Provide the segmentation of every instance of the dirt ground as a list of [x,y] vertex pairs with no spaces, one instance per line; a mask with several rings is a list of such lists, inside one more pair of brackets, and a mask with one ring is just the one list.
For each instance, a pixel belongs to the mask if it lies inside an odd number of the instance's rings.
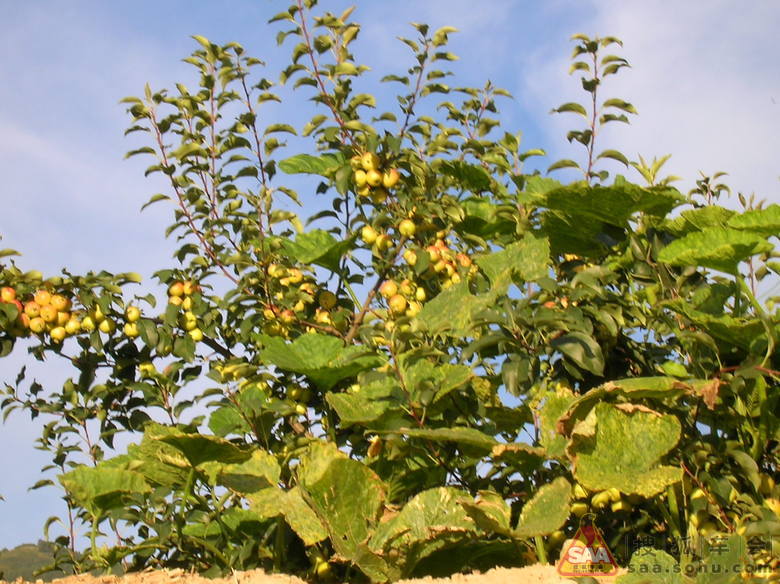
[[[121,576],[102,576],[78,575],[54,580],[53,584],[307,584],[297,577],[274,574],[267,574],[260,570],[236,573],[230,577],[211,580],[179,570],[153,571]],[[575,581],[561,577],[557,573],[555,567],[538,565],[517,569],[496,568],[483,574],[456,575],[446,579],[426,578],[400,581],[396,584],[548,584],[572,583]],[[17,580],[15,584],[23,584],[21,580]],[[0,584],[9,584],[1,580]],[[603,582],[615,581],[610,579]]]

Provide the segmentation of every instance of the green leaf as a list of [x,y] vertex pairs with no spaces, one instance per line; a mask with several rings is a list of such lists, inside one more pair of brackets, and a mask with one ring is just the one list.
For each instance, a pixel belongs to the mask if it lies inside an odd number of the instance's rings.
[[511,532],[511,509],[504,499],[500,494],[493,491],[479,491],[474,501],[463,500],[461,504],[467,513],[479,528],[490,533],[509,536]]
[[251,454],[251,458],[240,463],[226,464],[222,465],[219,475],[219,484],[227,487],[234,491],[241,493],[251,493],[270,486],[274,486],[280,481],[281,469],[274,455],[262,450],[256,449]]
[[490,189],[491,179],[487,172],[480,166],[469,164],[458,160],[442,162],[437,168],[437,172],[455,178],[463,189],[477,193]]
[[586,489],[598,491],[616,487],[623,493],[651,497],[661,492],[668,486],[679,482],[682,478],[682,470],[676,467],[660,465],[660,459],[676,445],[681,435],[681,424],[675,416],[660,414],[645,407],[626,404],[616,406],[599,402],[586,419],[575,425],[567,451],[574,467],[574,476]]
[[611,107],[616,108],[627,113],[634,114],[638,114],[636,108],[630,103],[620,99],[613,98],[606,100],[602,103],[602,108]]
[[365,385],[361,384],[355,393],[326,393],[326,400],[336,411],[345,426],[356,424],[366,424],[376,421],[391,408],[397,408],[406,403],[404,393],[392,377],[386,377]]
[[324,154],[318,157],[307,154],[299,154],[279,162],[278,165],[281,170],[288,174],[313,174],[328,177],[336,170],[345,164],[344,156],[340,154]]
[[69,472],[64,474],[59,477],[60,482],[76,504],[88,510],[94,519],[101,517],[108,511],[122,507],[126,496],[132,494],[141,494],[150,492],[151,488],[146,482],[142,474],[132,471],[100,465],[96,467],[80,466]]
[[599,376],[603,375],[605,363],[603,354],[600,345],[590,336],[580,332],[575,331],[563,335],[552,340],[551,343],[552,347],[561,352],[568,359],[580,368]]
[[335,337],[314,333],[308,333],[301,336],[291,343],[286,343],[283,339],[276,337],[262,337],[264,348],[260,355],[264,363],[275,365],[282,369],[306,375],[316,384],[326,391],[330,389],[341,380],[353,376],[362,371],[377,367],[383,363],[383,359],[366,347],[354,346],[344,347],[342,341]]
[[384,503],[386,489],[384,484],[374,472],[362,463],[348,458],[332,444],[314,443],[302,457],[298,475],[300,487],[306,500],[326,527],[332,544],[337,553],[356,564],[369,578],[385,581],[391,570],[381,557],[369,550],[365,543],[375,529]]
[[772,251],[775,247],[759,234],[747,231],[741,231],[729,228],[709,228],[702,231],[691,233],[672,242],[661,250],[658,255],[659,261],[676,266],[697,266],[709,268],[732,274],[736,273],[739,263],[757,254]]
[[776,204],[772,204],[764,209],[759,209],[749,210],[743,213],[732,216],[727,223],[730,228],[741,230],[745,230],[757,232],[767,236],[773,236],[777,237],[780,233],[780,205]]
[[568,102],[552,110],[553,113],[576,113],[582,116],[587,119],[588,115],[585,107],[578,103],[572,102]]
[[434,429],[424,428],[402,428],[393,431],[410,437],[423,439],[435,442],[453,442],[460,445],[477,449],[486,453],[491,452],[494,446],[498,444],[494,438],[474,428],[464,427],[455,427],[451,428],[438,428]]
[[570,159],[562,159],[550,165],[547,170],[548,173],[558,169],[569,168],[575,168],[579,169],[580,165],[576,162]]
[[301,539],[308,546],[312,546],[328,538],[328,532],[322,522],[314,511],[304,499],[299,487],[295,487],[287,491],[277,488],[268,488],[248,495],[247,499],[250,504],[250,509],[266,519],[282,515],[290,527]]
[[490,280],[494,292],[498,294],[504,294],[515,276],[524,282],[531,282],[547,276],[550,258],[549,244],[546,238],[538,238],[528,235],[519,241],[509,244],[505,249],[484,255],[478,255],[474,258],[478,266],[483,270]]
[[298,234],[295,241],[283,240],[283,249],[292,257],[303,264],[315,264],[337,272],[342,256],[350,250],[355,241],[354,237],[338,242],[331,234],[323,230],[317,229]]
[[214,461],[224,463],[237,463],[244,462],[250,459],[251,453],[224,439],[212,436],[197,434],[186,434],[182,432],[176,432],[158,438],[161,442],[171,445],[181,452],[193,467],[209,461]]
[[571,484],[564,477],[558,477],[551,483],[542,486],[524,506],[521,512],[517,528],[512,532],[516,537],[525,538],[541,535],[549,535],[563,526],[568,518],[570,513],[569,505],[572,491]]
[[622,575],[616,580],[616,584],[683,584],[682,571],[676,559],[663,551],[646,547],[640,549],[633,553],[626,574]]
[[539,398],[542,405],[535,407],[539,414],[540,424],[539,440],[550,458],[560,459],[564,456],[567,438],[559,433],[557,427],[558,420],[568,409],[571,404],[575,401],[576,397],[570,389],[558,384],[554,389],[550,389]]
[[615,160],[622,163],[627,167],[629,166],[629,162],[625,155],[618,151],[609,149],[601,152],[597,157],[598,159],[607,158]]

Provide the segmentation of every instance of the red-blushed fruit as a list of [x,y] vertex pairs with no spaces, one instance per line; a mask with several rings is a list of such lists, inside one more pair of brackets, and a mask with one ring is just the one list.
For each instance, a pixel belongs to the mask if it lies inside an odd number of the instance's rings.
[[397,169],[390,169],[384,173],[382,179],[382,183],[385,188],[390,189],[394,187],[398,183],[400,179],[400,175]]
[[458,261],[459,264],[464,267],[469,267],[472,265],[472,261],[470,257],[465,254],[461,253],[459,253],[455,256]]
[[279,320],[284,324],[288,325],[293,323],[296,319],[294,311],[289,309],[286,309],[281,312],[279,316]]
[[413,237],[416,232],[416,225],[411,219],[405,219],[400,222],[398,226],[398,230],[400,234],[406,237]]
[[379,290],[380,295],[387,299],[389,299],[394,296],[398,293],[398,285],[392,280],[386,280],[380,285]]
[[373,187],[377,187],[381,184],[382,180],[382,176],[376,169],[372,169],[366,172],[366,182],[369,186]]
[[50,304],[52,306],[59,312],[66,312],[70,311],[71,307],[71,301],[67,298],[59,294],[56,294],[51,297]]
[[47,323],[54,323],[57,319],[57,311],[50,303],[41,307],[40,312],[40,317]]
[[403,313],[406,309],[408,305],[407,301],[401,294],[397,294],[388,299],[388,304],[391,311],[395,314],[399,314]]
[[51,298],[51,293],[46,290],[38,290],[34,295],[33,299],[38,305],[42,306],[49,305]]
[[192,339],[196,342],[198,342],[202,341],[204,336],[202,330],[198,328],[191,329],[193,330],[188,331],[188,333]]
[[325,310],[329,310],[333,308],[337,304],[337,299],[336,295],[328,290],[324,290],[319,293],[318,300],[319,305]]
[[379,235],[377,231],[373,227],[369,225],[365,225],[361,230],[361,238],[365,243],[370,245],[374,243]]
[[0,301],[7,303],[13,302],[16,298],[16,292],[14,288],[10,287],[2,287],[0,290]]
[[124,325],[123,330],[124,334],[129,338],[135,338],[139,336],[139,332],[137,324],[134,322],[129,322]]
[[24,314],[24,308],[22,304],[18,299],[13,299],[15,300],[10,301],[10,303],[15,305],[20,315]]
[[168,290],[169,296],[176,297],[180,297],[184,295],[184,283],[179,281],[172,283]]
[[19,317],[21,324],[25,329],[29,329],[31,320],[29,316],[26,313],[22,312]]
[[39,316],[30,319],[29,327],[32,332],[38,334],[42,333],[46,328],[46,322]]
[[135,306],[129,306],[126,310],[126,318],[129,323],[133,323],[137,322],[140,318],[141,312],[139,308]]
[[67,335],[65,328],[61,326],[57,326],[50,331],[50,336],[52,340],[56,343],[60,343],[64,340]]
[[32,319],[38,317],[40,313],[41,306],[37,302],[33,301],[28,301],[24,306],[24,311],[26,315]]

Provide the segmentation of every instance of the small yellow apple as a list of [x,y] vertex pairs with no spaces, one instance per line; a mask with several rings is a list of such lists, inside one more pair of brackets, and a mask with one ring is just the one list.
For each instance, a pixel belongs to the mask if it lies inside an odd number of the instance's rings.
[[124,334],[129,338],[135,338],[139,336],[139,332],[138,327],[136,322],[127,322],[123,328]]
[[170,296],[175,297],[180,297],[184,295],[184,283],[180,281],[176,281],[170,286],[168,291]]
[[34,317],[30,319],[29,327],[32,332],[38,334],[42,333],[46,328],[46,322],[39,315],[38,317]]
[[377,169],[379,166],[379,159],[377,155],[373,153],[367,152],[361,156],[361,166],[366,172]]
[[383,186],[388,189],[392,188],[398,183],[400,179],[400,175],[397,169],[390,169],[383,174],[382,180]]
[[60,343],[64,340],[67,335],[66,329],[61,326],[57,326],[50,331],[50,336],[52,340],[56,343]]
[[55,294],[50,298],[50,303],[57,311],[62,312],[68,312],[71,307],[71,301],[67,298],[59,294]]
[[388,299],[388,304],[391,311],[395,314],[399,314],[403,313],[406,309],[408,305],[407,301],[401,294],[396,294]]
[[379,290],[380,295],[387,299],[389,299],[394,296],[398,293],[398,285],[392,280],[386,280],[380,285]]
[[416,225],[411,219],[405,219],[400,222],[398,226],[398,230],[400,234],[406,237],[413,237],[416,232]]
[[41,306],[41,307],[49,304],[51,300],[51,293],[46,290],[38,290],[34,295],[34,300],[37,304]]
[[361,238],[365,243],[370,245],[374,243],[379,235],[377,231],[373,227],[369,225],[365,225],[361,230]]
[[204,336],[203,331],[199,328],[196,328],[189,330],[188,333],[192,339],[196,342],[199,342],[203,340]]
[[141,313],[140,309],[136,306],[129,306],[126,310],[126,318],[129,323],[135,323],[140,319]]
[[104,319],[99,323],[98,327],[100,331],[106,334],[111,334],[115,331],[116,327],[115,323],[109,319]]

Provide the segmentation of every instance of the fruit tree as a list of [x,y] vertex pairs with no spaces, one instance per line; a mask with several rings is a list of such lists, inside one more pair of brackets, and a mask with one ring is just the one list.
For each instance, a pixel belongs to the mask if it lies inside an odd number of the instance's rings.
[[[780,317],[773,302],[757,299],[761,281],[780,272],[775,245],[780,228],[780,207],[742,198],[740,211],[719,204],[727,189],[714,177],[702,178],[693,192],[681,194],[661,172],[664,159],[631,161],[618,150],[599,150],[599,131],[637,114],[630,102],[602,96],[602,87],[626,65],[617,39],[576,35],[571,72],[580,77],[585,99],[554,110],[582,122],[566,139],[582,145],[582,158],[553,162],[545,173],[525,167],[545,152],[522,149],[518,133],[502,128],[498,103],[509,94],[498,87],[462,88],[446,83],[450,29],[414,25],[408,67],[382,78],[398,92],[391,106],[360,90],[367,69],[349,48],[361,30],[350,9],[341,15],[320,11],[315,0],[298,0],[271,20],[292,58],[278,69],[246,54],[238,43],[219,45],[196,35],[197,48],[186,60],[199,75],[198,87],[153,90],[126,99],[130,128],[145,144],[128,155],[148,157],[170,187],[147,202],[172,205],[177,265],[156,272],[158,289],[139,289],[135,274],[41,275],[4,258],[0,273],[0,357],[27,347],[34,358],[64,357],[75,372],[61,388],[45,387],[21,373],[1,391],[4,416],[17,409],[45,421],[38,445],[51,453],[50,479],[38,484],[61,489],[66,506],[56,562],[79,570],[184,566],[211,574],[258,567],[323,579],[390,581],[403,577],[553,561],[585,515],[591,514],[619,563],[710,561],[672,544],[722,537],[745,568],[777,564],[777,549],[756,550],[746,544],[780,530],[780,493],[777,478]],[[301,127],[263,117],[278,80],[311,95],[311,119]],[[640,184],[610,173],[607,164],[638,172]],[[581,173],[567,184],[549,176],[564,167]],[[631,556],[637,540],[652,542],[650,554]],[[91,543],[80,551],[76,535],[84,529]],[[121,434],[131,445],[117,453],[113,441]]]

